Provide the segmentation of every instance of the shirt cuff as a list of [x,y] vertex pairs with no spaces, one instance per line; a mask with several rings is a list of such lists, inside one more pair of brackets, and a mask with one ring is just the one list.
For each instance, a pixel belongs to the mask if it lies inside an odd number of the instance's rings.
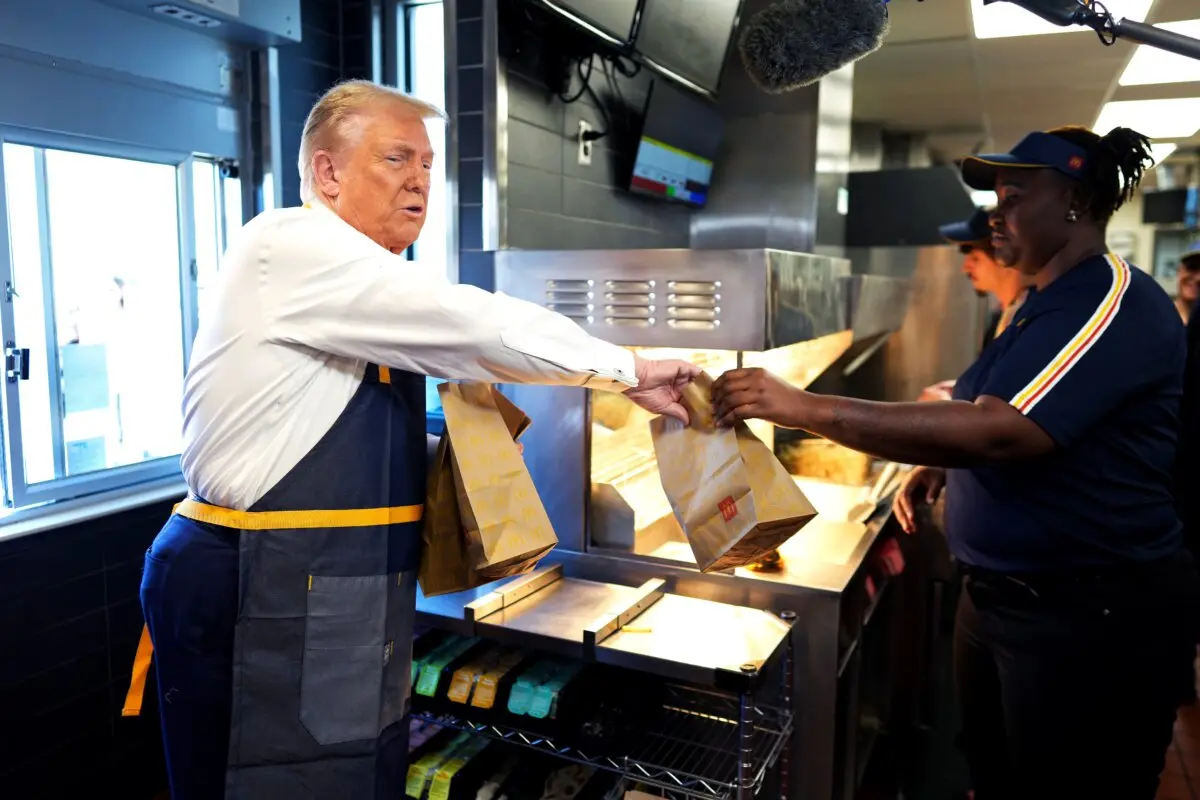
[[620,393],[637,387],[638,381],[636,374],[636,360],[634,354],[626,348],[608,343],[598,339],[593,339],[593,354],[591,362],[595,365],[594,374],[585,381],[585,387],[596,390]]
[[624,348],[587,335],[572,323],[567,323],[571,326],[569,338],[560,334],[557,339],[549,335],[511,329],[501,332],[501,340],[504,345],[525,355],[552,364],[568,374],[579,376],[581,386],[607,391],[620,392],[637,386],[636,361],[632,352]]

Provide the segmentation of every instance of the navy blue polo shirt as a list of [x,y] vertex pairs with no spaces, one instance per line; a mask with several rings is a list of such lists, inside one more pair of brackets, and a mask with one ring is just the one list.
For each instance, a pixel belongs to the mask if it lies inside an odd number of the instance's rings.
[[1172,481],[1186,350],[1185,333],[1171,300],[1152,277],[1111,255],[1085,261],[1028,298],[1010,325],[955,383],[954,399],[972,401],[983,394],[1003,399],[1043,428],[1057,443],[1055,452],[1045,457],[992,466],[947,470],[946,526],[952,552],[963,563],[1005,572],[1038,572],[1110,565],[1128,560],[1146,561],[1168,554],[1181,545],[1181,528],[1173,502]]

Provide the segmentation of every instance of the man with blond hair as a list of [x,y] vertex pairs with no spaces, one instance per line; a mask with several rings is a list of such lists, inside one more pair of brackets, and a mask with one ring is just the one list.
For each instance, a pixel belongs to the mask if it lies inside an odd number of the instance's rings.
[[419,237],[428,205],[433,154],[424,123],[442,112],[401,93],[366,81],[339,84],[318,101],[305,124],[299,164],[304,206],[265,212],[245,226],[226,253],[210,313],[200,322],[185,387],[182,468],[190,491],[147,552],[141,594],[148,626],[143,655],[152,645],[173,800],[377,799],[404,797],[411,651],[426,465],[423,377],[582,386],[623,393],[648,410],[687,419],[679,395],[699,370],[682,362],[651,362],[588,335],[571,321],[539,306],[444,280],[441,265],[415,265],[400,255]]

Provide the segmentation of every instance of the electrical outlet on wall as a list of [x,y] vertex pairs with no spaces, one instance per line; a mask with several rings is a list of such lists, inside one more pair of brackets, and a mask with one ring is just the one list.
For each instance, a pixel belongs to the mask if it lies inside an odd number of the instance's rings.
[[578,164],[582,166],[590,166],[592,162],[592,151],[594,142],[590,140],[585,139],[585,134],[593,130],[593,126],[585,120],[579,120],[578,131],[577,137],[578,141]]

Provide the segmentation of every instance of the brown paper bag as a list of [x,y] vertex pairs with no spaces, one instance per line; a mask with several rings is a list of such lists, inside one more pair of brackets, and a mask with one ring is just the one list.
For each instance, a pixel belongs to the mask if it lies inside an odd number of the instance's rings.
[[704,374],[683,393],[692,422],[687,426],[672,418],[658,417],[650,423],[663,488],[688,539],[698,566],[704,573],[752,564],[777,548],[817,515],[816,511],[770,449],[741,422],[731,428],[716,428],[711,407],[712,378]]
[[524,413],[488,383],[446,383],[438,387],[447,424],[429,473],[423,531],[424,547],[418,576],[423,593],[428,596],[459,592],[499,579],[526,573],[558,542],[515,441],[531,423]]

